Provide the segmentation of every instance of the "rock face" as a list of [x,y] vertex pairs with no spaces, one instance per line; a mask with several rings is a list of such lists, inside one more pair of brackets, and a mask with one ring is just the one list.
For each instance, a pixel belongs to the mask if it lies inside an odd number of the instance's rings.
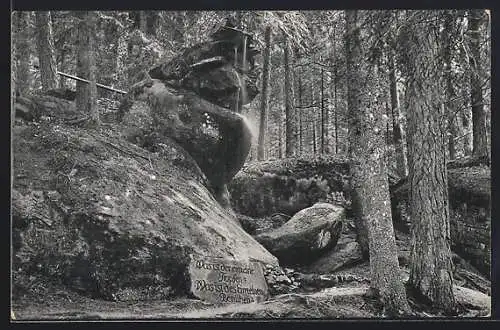
[[162,80],[167,84],[178,89],[185,89],[193,91],[203,98],[221,107],[231,109],[240,112],[242,105],[250,103],[258,93],[256,85],[257,76],[252,71],[254,67],[254,56],[259,52],[252,46],[253,40],[252,36],[234,28],[231,22],[227,23],[212,35],[212,40],[186,49],[182,54],[167,62],[161,62],[150,69],[149,73],[152,78]]
[[281,265],[293,265],[310,263],[335,246],[341,234],[343,221],[345,217],[345,210],[341,207],[325,203],[317,203],[311,207],[303,210],[294,215],[291,219],[279,228],[265,232],[256,236],[256,240],[260,242],[263,246],[279,259]]
[[214,40],[186,49],[182,54],[167,62],[160,62],[149,71],[150,77],[133,85],[120,108],[120,117],[126,122],[132,121],[127,116],[129,112],[134,112],[134,108],[145,108],[142,117],[151,117],[151,124],[142,125],[131,132],[125,132],[129,140],[134,139],[153,144],[161,143],[164,138],[172,139],[188,152],[194,159],[208,179],[211,190],[222,205],[229,208],[229,195],[226,186],[243,165],[250,150],[251,142],[251,131],[245,118],[238,113],[243,105],[249,103],[258,93],[252,74],[253,57],[257,53],[251,45],[252,37],[243,32],[236,30],[230,26],[224,26],[213,36]]
[[[194,93],[185,91],[181,93],[167,86],[159,80],[151,79],[137,84],[133,87],[128,100],[124,102],[126,109],[123,116],[124,123],[130,123],[134,125],[125,125],[126,130],[133,126],[133,131],[125,133],[129,142],[135,139],[142,140],[144,147],[146,143],[155,145],[161,143],[163,139],[172,139],[176,142],[191,155],[209,180],[210,186],[216,196],[218,201],[225,205],[229,206],[226,185],[240,169],[245,161],[251,146],[251,134],[250,129],[244,117],[239,114],[206,101]],[[134,124],[139,118],[144,118],[140,124]]]
[[239,260],[257,261],[276,265],[278,260],[241,228],[233,214],[220,206],[206,187],[206,177],[189,154],[175,142],[165,138],[157,152],[150,152],[124,140],[114,126],[94,130],[43,123],[16,126],[14,132],[14,186],[12,206],[16,250],[13,268],[41,272],[74,288],[99,297],[122,300],[159,298],[187,292],[186,270],[190,253]]
[[329,158],[312,160],[300,159],[287,159],[276,161],[261,162],[245,166],[233,179],[228,186],[231,196],[231,205],[236,212],[253,217],[265,217],[277,213],[283,213],[290,216],[303,209],[311,206],[315,203],[327,199],[328,195],[337,192],[346,192],[348,169],[347,159],[342,157],[331,157]]

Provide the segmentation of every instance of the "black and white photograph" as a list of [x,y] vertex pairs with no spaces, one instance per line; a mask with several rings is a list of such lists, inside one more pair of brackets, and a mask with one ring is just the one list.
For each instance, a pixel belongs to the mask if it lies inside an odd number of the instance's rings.
[[207,10],[11,10],[11,220],[10,323],[57,321],[200,320],[487,320],[492,318],[491,251],[491,11],[486,8],[467,9]]

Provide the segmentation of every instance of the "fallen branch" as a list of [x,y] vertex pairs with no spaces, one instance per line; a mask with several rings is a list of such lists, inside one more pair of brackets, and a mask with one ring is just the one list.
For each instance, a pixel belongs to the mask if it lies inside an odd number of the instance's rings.
[[[57,74],[71,79],[90,84],[90,81],[76,76],[71,75],[58,71],[57,70]],[[125,91],[120,90],[107,86],[97,83],[96,82],[96,86],[101,88],[105,89],[118,93],[123,94],[127,94],[127,92]]]

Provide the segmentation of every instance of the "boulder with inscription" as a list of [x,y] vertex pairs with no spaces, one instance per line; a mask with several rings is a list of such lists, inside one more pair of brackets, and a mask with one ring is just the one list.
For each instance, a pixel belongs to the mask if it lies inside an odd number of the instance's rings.
[[263,233],[256,236],[256,240],[260,242],[263,246],[279,259],[281,265],[301,265],[308,264],[317,259],[325,253],[335,247],[342,231],[343,223],[345,216],[345,209],[336,205],[325,203],[317,203],[310,207],[302,210],[293,216],[290,220],[280,227]]
[[198,255],[196,256],[191,256],[191,262],[189,266],[190,291],[194,296],[207,301],[215,303],[243,303],[260,302],[266,300],[269,294],[261,263],[249,261],[238,261],[225,258],[217,258]]

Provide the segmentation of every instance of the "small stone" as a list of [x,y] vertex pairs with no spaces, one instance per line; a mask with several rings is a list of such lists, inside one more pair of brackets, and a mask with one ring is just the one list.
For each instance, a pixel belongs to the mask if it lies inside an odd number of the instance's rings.
[[277,277],[276,281],[280,283],[287,283],[289,284],[293,282],[285,275],[281,275]]

